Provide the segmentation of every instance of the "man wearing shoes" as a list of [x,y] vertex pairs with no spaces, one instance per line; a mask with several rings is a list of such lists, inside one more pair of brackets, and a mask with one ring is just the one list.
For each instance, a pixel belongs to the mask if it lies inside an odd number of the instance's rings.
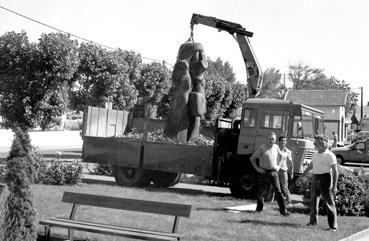
[[312,226],[317,225],[318,221],[318,214],[320,195],[324,198],[326,207],[327,213],[328,222],[330,231],[337,231],[337,216],[335,204],[334,200],[334,196],[337,191],[338,174],[337,161],[335,156],[328,148],[328,138],[320,135],[315,138],[314,144],[318,152],[314,153],[311,163],[301,176],[297,181],[297,183],[301,183],[301,178],[303,178],[311,169],[313,174],[311,188],[310,215],[310,221],[307,225]]
[[[263,210],[264,202],[264,197],[268,192],[271,184],[275,191],[275,196],[277,200],[279,207],[280,213],[284,216],[288,216],[289,214],[287,211],[286,207],[281,191],[278,174],[279,167],[277,163],[277,160],[281,154],[280,148],[276,144],[276,134],[272,131],[267,137],[267,142],[259,147],[253,154],[250,159],[252,164],[255,169],[259,174],[259,192],[257,202],[257,206],[256,211],[260,212]],[[259,164],[258,166],[255,159],[259,159]]]

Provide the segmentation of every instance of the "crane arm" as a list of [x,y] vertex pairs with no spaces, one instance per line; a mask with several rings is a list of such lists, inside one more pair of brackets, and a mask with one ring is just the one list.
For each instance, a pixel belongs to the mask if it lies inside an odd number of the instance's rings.
[[262,72],[258,62],[253,51],[250,43],[248,38],[253,36],[252,32],[248,31],[239,24],[211,17],[198,14],[193,14],[191,21],[191,30],[195,24],[200,24],[215,28],[216,28],[220,31],[225,31],[229,33],[235,37],[238,43],[245,63],[247,76],[248,94],[248,98],[253,98],[257,97],[261,95],[262,77]]

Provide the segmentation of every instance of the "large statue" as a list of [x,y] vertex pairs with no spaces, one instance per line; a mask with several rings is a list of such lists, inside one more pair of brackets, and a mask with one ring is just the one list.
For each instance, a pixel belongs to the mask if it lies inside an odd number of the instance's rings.
[[172,109],[170,116],[167,122],[165,133],[170,137],[176,137],[181,140],[186,141],[198,137],[201,117],[205,114],[206,110],[205,91],[205,82],[203,74],[207,68],[208,64],[205,56],[203,47],[200,43],[186,42],[180,46],[176,63],[173,70],[172,79],[171,96],[173,100]]

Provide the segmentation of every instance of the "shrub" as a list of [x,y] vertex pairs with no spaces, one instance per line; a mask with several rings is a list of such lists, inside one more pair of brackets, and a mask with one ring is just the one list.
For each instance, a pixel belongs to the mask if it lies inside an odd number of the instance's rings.
[[[338,215],[353,216],[362,216],[366,215],[366,207],[369,207],[368,200],[367,192],[369,191],[368,186],[368,182],[369,178],[365,178],[365,176],[358,176],[358,174],[346,168],[339,166],[339,174],[337,187],[338,191],[335,196],[335,200],[337,212]],[[307,177],[300,187],[302,191],[303,195],[304,204],[310,205],[310,199],[311,195],[310,191],[310,187],[312,179],[312,174],[308,174]],[[320,202],[320,207],[319,211],[321,214],[325,214],[324,201]]]
[[42,176],[41,183],[45,184],[58,185],[73,185],[78,183],[81,181],[82,173],[82,166],[80,162],[78,161],[72,162],[74,163],[67,164],[57,161],[52,161],[49,165],[45,170],[45,172]]
[[101,175],[112,176],[113,174],[113,167],[110,165],[105,165],[99,164],[95,167],[91,169],[93,170],[89,169],[89,171],[92,173],[97,175]]
[[7,207],[5,210],[5,220],[4,235],[1,240],[6,241],[32,241],[36,240],[37,234],[35,219],[36,212],[33,207],[32,200],[32,195],[30,189],[30,181],[26,169],[27,158],[21,157],[17,157],[12,159],[8,159],[5,177],[5,181],[7,184],[9,191],[9,195],[7,199]]

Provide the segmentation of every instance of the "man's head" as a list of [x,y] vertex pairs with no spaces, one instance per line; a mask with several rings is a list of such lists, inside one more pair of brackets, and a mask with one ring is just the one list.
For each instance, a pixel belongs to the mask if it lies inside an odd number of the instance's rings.
[[267,137],[268,138],[267,140],[267,144],[270,146],[274,145],[276,141],[276,134],[274,132],[270,132]]
[[328,137],[327,137],[323,135],[318,135],[314,137],[314,144],[316,148],[320,152],[324,152],[328,147]]
[[280,135],[278,139],[279,143],[279,144],[281,147],[285,147],[287,143],[287,139],[286,136],[282,135],[281,136]]

